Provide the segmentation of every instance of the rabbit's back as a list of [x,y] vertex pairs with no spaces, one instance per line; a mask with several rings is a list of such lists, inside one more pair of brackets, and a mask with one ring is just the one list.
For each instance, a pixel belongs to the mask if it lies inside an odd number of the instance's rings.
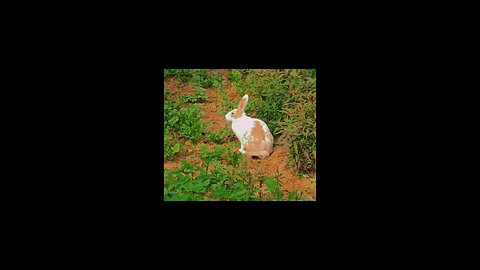
[[245,148],[246,153],[253,156],[259,156],[264,157],[269,156],[273,149],[273,137],[269,130],[267,125],[261,120],[257,119],[253,119],[253,125],[246,137],[246,141]]

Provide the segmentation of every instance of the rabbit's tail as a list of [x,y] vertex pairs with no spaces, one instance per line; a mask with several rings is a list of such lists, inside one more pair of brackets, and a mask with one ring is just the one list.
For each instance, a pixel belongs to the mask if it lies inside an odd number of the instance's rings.
[[264,150],[265,151],[261,151],[259,154],[259,158],[260,157],[264,158],[269,156],[270,154],[268,151]]

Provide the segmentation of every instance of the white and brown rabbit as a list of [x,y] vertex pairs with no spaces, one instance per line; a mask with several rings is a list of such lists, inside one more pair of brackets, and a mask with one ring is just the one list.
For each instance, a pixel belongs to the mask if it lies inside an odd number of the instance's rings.
[[273,149],[273,137],[267,126],[262,120],[246,116],[244,111],[248,101],[248,95],[244,95],[237,108],[231,111],[225,115],[226,120],[232,122],[232,129],[239,140],[241,144],[240,153],[244,153],[251,156],[256,156],[264,158],[269,156]]

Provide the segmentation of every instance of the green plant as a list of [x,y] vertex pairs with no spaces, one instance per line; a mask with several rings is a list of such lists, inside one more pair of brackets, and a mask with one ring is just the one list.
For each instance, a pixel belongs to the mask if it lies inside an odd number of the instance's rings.
[[222,128],[215,132],[207,132],[205,135],[206,138],[210,141],[216,144],[220,144],[224,142],[227,137],[232,134],[232,132],[230,128]]
[[172,95],[172,94],[164,85],[164,100],[165,100],[171,97]]
[[202,87],[208,88],[213,86],[213,81],[212,83],[209,79],[210,70],[198,69],[194,71],[194,75],[192,79],[192,82]]
[[245,69],[238,69],[234,70],[230,70],[230,71],[228,76],[231,82],[232,86],[240,90],[241,95],[244,96],[247,85],[246,86],[245,81],[246,77],[250,71],[251,70]]
[[195,92],[193,96],[184,96],[180,97],[180,100],[185,103],[198,103],[207,102],[208,100],[205,94],[207,90],[203,88],[196,86],[194,86]]
[[[230,166],[224,165],[221,161],[223,158],[224,147],[217,146],[214,151],[209,151],[202,145],[202,160],[206,163],[201,166],[196,166],[183,159],[181,169],[175,170],[164,170],[164,201],[179,200],[205,200],[218,199],[232,201],[240,201],[251,200],[255,201],[264,200],[283,200],[283,194],[281,190],[281,185],[276,175],[267,177],[259,173],[251,173],[237,164]],[[296,191],[292,191],[287,198],[293,201],[297,196]],[[261,190],[262,183],[265,183],[267,187],[263,194]]]
[[182,162],[182,167],[178,170],[168,170],[164,171],[165,180],[164,183],[164,201],[180,201],[199,200],[203,200],[204,196],[203,194],[207,191],[207,187],[210,183],[210,176],[206,174],[201,174],[195,178],[194,175],[196,171],[197,171],[199,167],[193,165],[184,160]]
[[255,196],[255,190],[250,189],[247,183],[242,182],[238,181],[239,182],[234,182],[231,186],[225,185],[221,185],[216,187],[211,196],[211,198],[219,198],[228,200],[233,201],[256,201],[261,200]]
[[201,120],[201,115],[202,111],[195,105],[189,105],[191,106],[182,108],[178,111],[178,115],[179,116],[175,115],[169,120],[174,127],[179,133],[183,137],[191,140],[196,143],[201,134],[205,127]]
[[214,75],[213,80],[213,87],[218,88],[216,89],[223,87],[221,88],[225,88],[226,84],[227,84],[222,75],[218,73],[219,74]]
[[221,71],[218,70],[211,74],[212,85],[215,87],[219,86],[220,85],[226,85],[226,83],[222,74],[221,75]]
[[164,78],[172,77],[176,75],[177,71],[176,69],[165,69],[164,68],[163,73]]
[[296,191],[295,189],[291,191],[288,196],[288,201],[296,200],[298,198],[297,189]]
[[289,164],[298,172],[311,172],[316,171],[316,94],[315,83],[316,79],[308,76],[314,75],[311,70],[302,70],[297,73],[302,74],[304,79],[296,81],[292,86],[293,88],[296,83],[295,95],[289,101],[290,105],[286,116],[280,125],[282,127],[286,140],[290,144],[289,153]]
[[228,163],[234,167],[238,167],[243,160],[244,160],[245,156],[244,154],[238,153],[231,149],[236,149],[234,148],[228,148],[227,155],[226,159]]
[[231,70],[228,75],[228,77],[232,83],[234,83],[239,82],[242,78],[243,76],[242,71],[238,70]]
[[182,82],[187,82],[192,78],[193,74],[192,75],[193,70],[187,69],[164,69],[164,78],[172,77],[176,77],[177,78]]
[[265,183],[267,187],[267,192],[272,200],[276,200],[281,201],[283,200],[283,194],[280,188],[282,186],[281,185],[276,178],[272,176],[273,177],[268,177]]
[[238,104],[241,101],[235,101],[230,99],[226,93],[227,92],[223,92],[220,94],[222,101],[221,103],[222,111],[218,114],[223,115],[236,108]]
[[201,120],[201,114],[202,112],[197,105],[191,105],[187,107],[180,107],[183,105],[183,101],[175,102],[165,99],[170,94],[164,86],[164,108],[163,117],[164,133],[164,156],[165,160],[170,160],[175,154],[180,152],[183,147],[180,138],[193,140],[193,142],[197,142],[203,131],[206,127]]
[[164,101],[164,129],[170,128],[173,132],[177,132],[183,138],[192,140],[193,142],[197,142],[203,131],[206,127],[201,120],[201,116],[202,112],[200,108],[196,105],[192,105],[178,109],[180,103],[175,103],[168,101]]
[[252,200],[260,200],[255,194],[259,190],[250,188],[248,184],[235,177],[238,173],[221,165],[218,160],[221,151],[219,147],[215,152],[209,152],[205,150],[206,153],[212,154],[207,160],[214,165],[213,169],[209,172],[207,167],[202,167],[193,165],[184,160],[182,162],[182,167],[177,170],[165,170],[164,173],[165,178],[164,183],[164,201],[182,201],[219,199],[235,201]]
[[166,160],[170,160],[175,154],[180,152],[181,151],[183,147],[182,146],[179,142],[175,142],[175,143],[171,141],[171,136],[168,128],[166,129],[164,129],[164,159]]
[[175,103],[171,101],[167,100],[164,99],[164,106],[163,117],[164,128],[168,127],[166,126],[171,126],[171,124],[169,122],[169,121],[177,112],[176,113]]
[[225,146],[216,145],[214,150],[213,152],[209,152],[204,144],[203,143],[200,147],[202,151],[200,155],[200,159],[205,162],[206,166],[206,172],[208,172],[208,167],[211,162],[220,160],[220,159],[222,155],[227,149]]

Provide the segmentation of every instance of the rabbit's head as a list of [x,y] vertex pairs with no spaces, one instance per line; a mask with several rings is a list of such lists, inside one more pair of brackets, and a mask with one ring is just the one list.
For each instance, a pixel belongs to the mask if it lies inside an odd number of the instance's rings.
[[229,112],[225,115],[226,120],[229,121],[233,121],[242,117],[246,117],[246,115],[244,111],[246,106],[248,102],[248,96],[247,94],[243,96],[243,97],[237,108]]

